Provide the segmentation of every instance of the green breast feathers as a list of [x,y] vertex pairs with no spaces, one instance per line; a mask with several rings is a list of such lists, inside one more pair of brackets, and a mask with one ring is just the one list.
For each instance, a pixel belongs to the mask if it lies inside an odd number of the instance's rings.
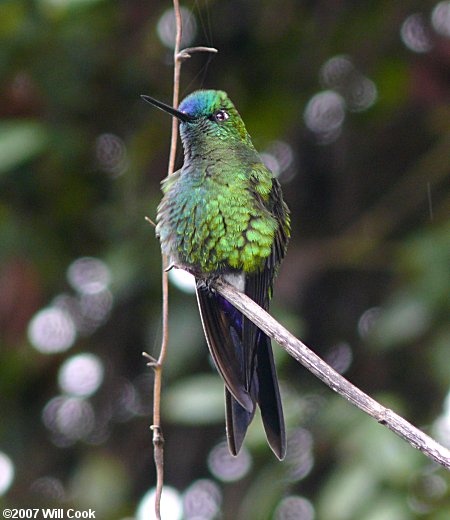
[[270,197],[274,182],[268,170],[262,165],[256,165],[250,174],[233,173],[231,182],[226,174],[210,176],[187,170],[181,170],[164,181],[163,190],[165,194],[158,209],[156,232],[160,239],[163,252],[169,256],[174,263],[189,268],[195,272],[211,273],[231,269],[242,270],[249,273],[261,270],[273,251],[275,238],[281,224],[271,209]]

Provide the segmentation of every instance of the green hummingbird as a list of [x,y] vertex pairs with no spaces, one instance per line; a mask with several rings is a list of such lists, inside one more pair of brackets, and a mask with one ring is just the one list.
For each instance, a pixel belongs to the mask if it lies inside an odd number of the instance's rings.
[[197,298],[204,331],[209,349],[216,366],[225,383],[226,429],[230,452],[235,456],[239,452],[248,427],[254,416],[257,403],[260,407],[263,424],[269,444],[278,458],[283,460],[286,450],[286,438],[283,413],[270,338],[214,290],[209,282],[221,276],[268,311],[273,281],[285,253],[290,234],[289,210],[283,199],[279,183],[262,161],[252,142],[241,117],[226,93],[218,90],[198,90],[186,97],[176,109],[148,96],[142,96],[144,100],[176,117],[180,122],[180,133],[184,151],[184,163],[181,169],[166,178],[162,184],[163,198],[158,207],[156,233],[160,240],[162,251],[174,265],[184,268],[195,276]]

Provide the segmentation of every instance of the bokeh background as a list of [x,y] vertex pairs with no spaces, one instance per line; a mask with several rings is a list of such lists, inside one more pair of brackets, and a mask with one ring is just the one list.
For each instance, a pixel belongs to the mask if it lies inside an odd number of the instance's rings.
[[[144,217],[154,218],[168,159],[170,118],[139,100],[144,92],[169,103],[172,95],[172,52],[174,23],[171,1],[101,0],[2,0],[0,7],[0,504],[4,507],[52,507],[94,509],[99,519],[152,519],[148,509],[155,480],[151,438],[152,374],[140,352],[158,353],[161,336],[160,253],[154,230]],[[198,88],[224,88],[236,103],[263,158],[279,178],[292,213],[293,237],[276,285],[272,314],[355,384],[440,441],[450,446],[449,211],[450,201],[450,2],[431,0],[213,1],[184,1],[184,45],[214,45],[220,52],[214,57],[200,53],[182,65],[182,96]],[[450,474],[328,389],[274,344],[289,434],[288,456],[282,464],[276,461],[266,443],[258,417],[253,423],[241,455],[233,460],[224,445],[223,386],[209,359],[191,286],[175,272],[170,287],[170,349],[164,374],[163,409],[167,492],[164,519],[443,520],[450,518]]]

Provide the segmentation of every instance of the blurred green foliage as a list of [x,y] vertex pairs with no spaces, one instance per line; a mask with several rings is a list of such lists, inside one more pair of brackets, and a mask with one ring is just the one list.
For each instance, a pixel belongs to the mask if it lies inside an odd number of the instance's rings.
[[[7,0],[0,3],[0,455],[0,504],[10,507],[69,507],[97,509],[99,518],[132,518],[145,492],[155,484],[151,438],[152,375],[140,352],[157,353],[160,339],[160,248],[144,216],[154,218],[167,165],[170,119],[142,103],[138,95],[146,92],[169,103],[172,90],[172,51],[163,42],[171,37],[170,2],[83,0]],[[197,0],[183,4],[191,17],[185,36],[188,44],[217,46],[218,56],[195,55],[182,66],[182,96],[197,88],[222,88],[234,99],[259,150],[279,176],[292,213],[293,237],[275,289],[273,314],[355,384],[445,444],[450,444],[449,211],[450,89],[450,3],[443,1],[363,2],[231,1]],[[186,507],[182,518],[361,520],[443,520],[450,517],[449,474],[334,394],[281,352],[276,352],[290,438],[286,462],[277,463],[267,446],[258,419],[249,431],[244,460],[214,459],[224,438],[222,385],[209,360],[193,296],[171,287],[170,349],[164,378],[163,419],[166,442],[166,483],[177,490]],[[104,377],[89,394],[81,393],[92,365],[65,383],[59,369],[73,354],[94,353],[104,368]],[[83,272],[77,259],[96,258]],[[98,282],[102,269],[108,273],[108,281]]]

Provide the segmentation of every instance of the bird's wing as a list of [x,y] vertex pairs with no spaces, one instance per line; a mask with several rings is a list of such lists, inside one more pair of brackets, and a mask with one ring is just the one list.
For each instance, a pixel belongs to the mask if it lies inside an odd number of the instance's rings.
[[283,199],[280,185],[277,179],[273,178],[272,181],[272,187],[267,205],[268,209],[275,218],[279,224],[275,234],[272,250],[269,263],[273,271],[272,282],[279,266],[285,255],[290,236],[290,214],[287,206]]
[[[269,304],[272,294],[273,282],[280,264],[285,255],[290,233],[290,226],[289,211],[283,200],[280,185],[277,179],[273,178],[271,190],[265,202],[255,189],[255,200],[276,219],[278,225],[275,233],[270,256],[267,259],[263,268],[257,272],[245,275],[245,287],[244,292],[248,296],[265,310],[269,310]],[[255,354],[258,347],[258,327],[247,318],[243,316],[243,329],[244,367],[246,386],[247,390],[251,388],[251,383],[254,372]]]
[[[267,438],[272,449],[280,461],[284,458],[286,451],[286,437],[283,412],[270,338],[245,317],[243,317],[243,348],[246,358],[245,364],[247,387],[256,398],[261,410],[261,415]],[[278,224],[274,237],[271,253],[267,259],[264,268],[259,272],[246,275],[245,284],[245,293],[264,309],[268,311],[272,290],[273,282],[280,264],[285,255],[290,233],[290,224],[289,211],[283,200],[280,185],[276,179],[272,179],[272,186],[268,199],[264,204]],[[240,447],[238,443],[243,437],[239,429],[239,424],[245,425],[246,414],[236,412],[236,403],[230,403],[234,406],[229,406],[227,401],[227,420],[230,416],[235,417],[234,423],[236,432],[233,439],[228,432],[230,448],[234,446],[232,442]],[[241,418],[240,423],[235,418]]]

